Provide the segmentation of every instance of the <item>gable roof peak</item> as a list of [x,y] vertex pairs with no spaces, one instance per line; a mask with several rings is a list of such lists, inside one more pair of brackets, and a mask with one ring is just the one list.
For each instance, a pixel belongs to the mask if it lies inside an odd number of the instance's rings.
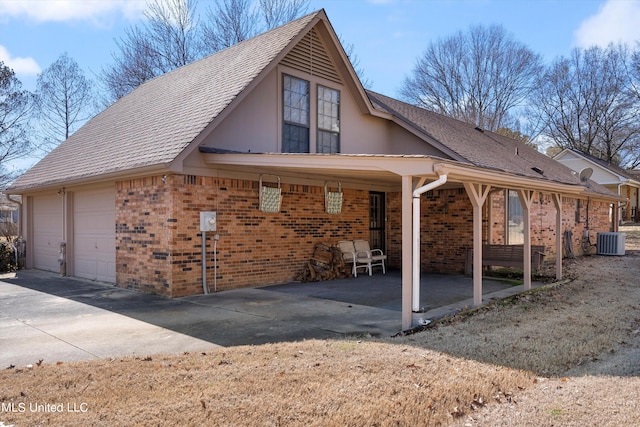
[[124,171],[152,168],[166,168],[226,109],[253,83],[257,80],[295,40],[320,20],[327,20],[324,11],[319,10],[145,82],[91,119],[70,137],[19,178],[8,188],[13,192],[120,174]]

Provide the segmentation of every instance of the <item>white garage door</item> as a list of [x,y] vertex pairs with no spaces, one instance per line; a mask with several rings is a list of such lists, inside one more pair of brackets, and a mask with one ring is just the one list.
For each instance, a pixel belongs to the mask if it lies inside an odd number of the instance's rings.
[[116,282],[115,251],[115,189],[106,189],[104,190],[82,191],[74,193],[73,201],[74,247],[74,276],[84,278],[112,283]]
[[44,196],[34,196],[32,200],[33,224],[33,262],[34,268],[49,271],[59,272],[58,254],[59,255],[60,244],[63,240],[63,232],[62,197],[55,194]]

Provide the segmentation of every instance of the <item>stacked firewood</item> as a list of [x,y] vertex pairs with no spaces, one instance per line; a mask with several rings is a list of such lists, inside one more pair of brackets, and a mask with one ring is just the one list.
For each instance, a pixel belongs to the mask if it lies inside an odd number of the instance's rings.
[[310,282],[337,279],[340,278],[347,278],[352,276],[351,264],[345,263],[340,249],[327,243],[319,242],[314,247],[313,255],[305,265],[303,269],[295,279],[302,282]]

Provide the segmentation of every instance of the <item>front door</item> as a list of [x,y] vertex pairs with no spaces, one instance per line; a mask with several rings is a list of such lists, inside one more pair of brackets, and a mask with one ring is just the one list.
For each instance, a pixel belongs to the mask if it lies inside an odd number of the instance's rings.
[[385,193],[381,192],[370,192],[370,245],[372,249],[380,249],[386,254],[385,239]]

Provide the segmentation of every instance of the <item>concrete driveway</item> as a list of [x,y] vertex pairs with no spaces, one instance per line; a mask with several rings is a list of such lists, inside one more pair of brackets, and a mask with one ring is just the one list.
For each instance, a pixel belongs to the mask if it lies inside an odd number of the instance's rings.
[[[309,339],[325,339],[364,336],[392,336],[401,330],[401,278],[398,272],[316,283],[296,283],[191,296],[177,299],[169,299],[98,283],[35,270],[22,270],[17,273],[0,276],[0,367],[34,364],[41,360],[45,363],[134,355],[169,354],[210,350],[215,347],[258,344]],[[426,275],[420,282],[424,313],[414,313],[414,325],[421,319],[432,319],[473,305],[471,279],[463,276]],[[521,292],[522,287],[484,279],[483,284],[483,302]]]
[[0,276],[0,369],[10,365],[21,366],[42,360],[46,363],[134,355],[204,351],[215,347],[308,339],[342,338],[349,335],[367,334],[378,335],[392,335],[401,329],[401,313],[383,309],[262,289],[243,289],[178,299],[169,299],[119,288],[110,285],[59,276],[55,274],[33,270],[23,270],[14,275]]

